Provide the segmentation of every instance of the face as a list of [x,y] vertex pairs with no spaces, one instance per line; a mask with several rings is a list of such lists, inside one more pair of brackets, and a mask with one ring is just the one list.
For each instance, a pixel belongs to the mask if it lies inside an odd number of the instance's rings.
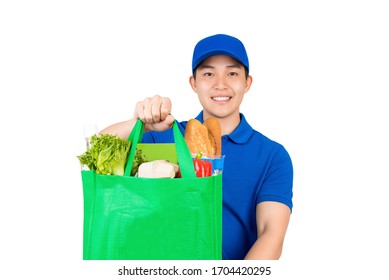
[[208,58],[200,64],[196,70],[196,78],[192,77],[190,78],[190,82],[193,89],[198,95],[199,100],[204,109],[204,119],[211,117],[215,117],[219,119],[232,120],[239,118],[239,109],[245,93],[249,90],[252,80],[251,75],[246,78],[244,66],[236,60],[229,56],[223,55],[217,55]]

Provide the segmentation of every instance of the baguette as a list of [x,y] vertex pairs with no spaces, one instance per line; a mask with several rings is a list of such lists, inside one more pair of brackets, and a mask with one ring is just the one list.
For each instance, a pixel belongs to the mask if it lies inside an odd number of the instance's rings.
[[200,153],[205,156],[221,156],[221,130],[219,122],[216,118],[209,118],[202,124],[196,119],[190,119],[187,124],[184,135],[186,142],[191,153],[196,155]]
[[218,120],[217,119],[212,117],[204,121],[204,125],[207,127],[208,131],[208,135],[211,142],[212,149],[211,154],[213,155],[220,156],[221,154],[221,128]]

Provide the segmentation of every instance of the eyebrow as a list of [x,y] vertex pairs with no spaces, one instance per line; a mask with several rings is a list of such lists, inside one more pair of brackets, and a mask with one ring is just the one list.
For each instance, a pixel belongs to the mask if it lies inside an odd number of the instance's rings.
[[[199,70],[208,69],[214,69],[215,67],[211,65],[205,64],[199,66]],[[241,69],[243,67],[239,64],[232,64],[230,65],[229,65],[225,68],[237,68]]]

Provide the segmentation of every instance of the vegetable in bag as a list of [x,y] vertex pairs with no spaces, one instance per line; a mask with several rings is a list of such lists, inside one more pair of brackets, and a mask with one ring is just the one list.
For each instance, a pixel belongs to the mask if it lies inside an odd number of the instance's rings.
[[123,175],[128,156],[131,143],[128,141],[123,139],[116,135],[103,134],[101,135],[93,135],[91,139],[91,146],[86,152],[79,156],[77,156],[81,164],[87,165],[90,170],[95,170],[96,174],[115,175]]

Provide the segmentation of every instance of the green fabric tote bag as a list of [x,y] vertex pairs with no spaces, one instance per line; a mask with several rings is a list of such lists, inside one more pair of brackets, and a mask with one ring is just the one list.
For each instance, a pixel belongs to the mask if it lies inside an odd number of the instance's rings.
[[[197,178],[195,174],[193,162],[188,148],[175,120],[173,127],[175,143],[165,145],[174,145],[177,159],[181,172],[182,178],[141,178],[130,176],[137,145],[141,140],[143,133],[143,123],[138,120],[128,140],[132,143],[124,176],[106,175],[97,174],[93,171],[82,171],[82,178],[84,198],[84,221],[83,256],[84,260],[216,260],[221,259],[222,247],[222,174],[207,177]],[[142,149],[153,144],[142,145]]]

